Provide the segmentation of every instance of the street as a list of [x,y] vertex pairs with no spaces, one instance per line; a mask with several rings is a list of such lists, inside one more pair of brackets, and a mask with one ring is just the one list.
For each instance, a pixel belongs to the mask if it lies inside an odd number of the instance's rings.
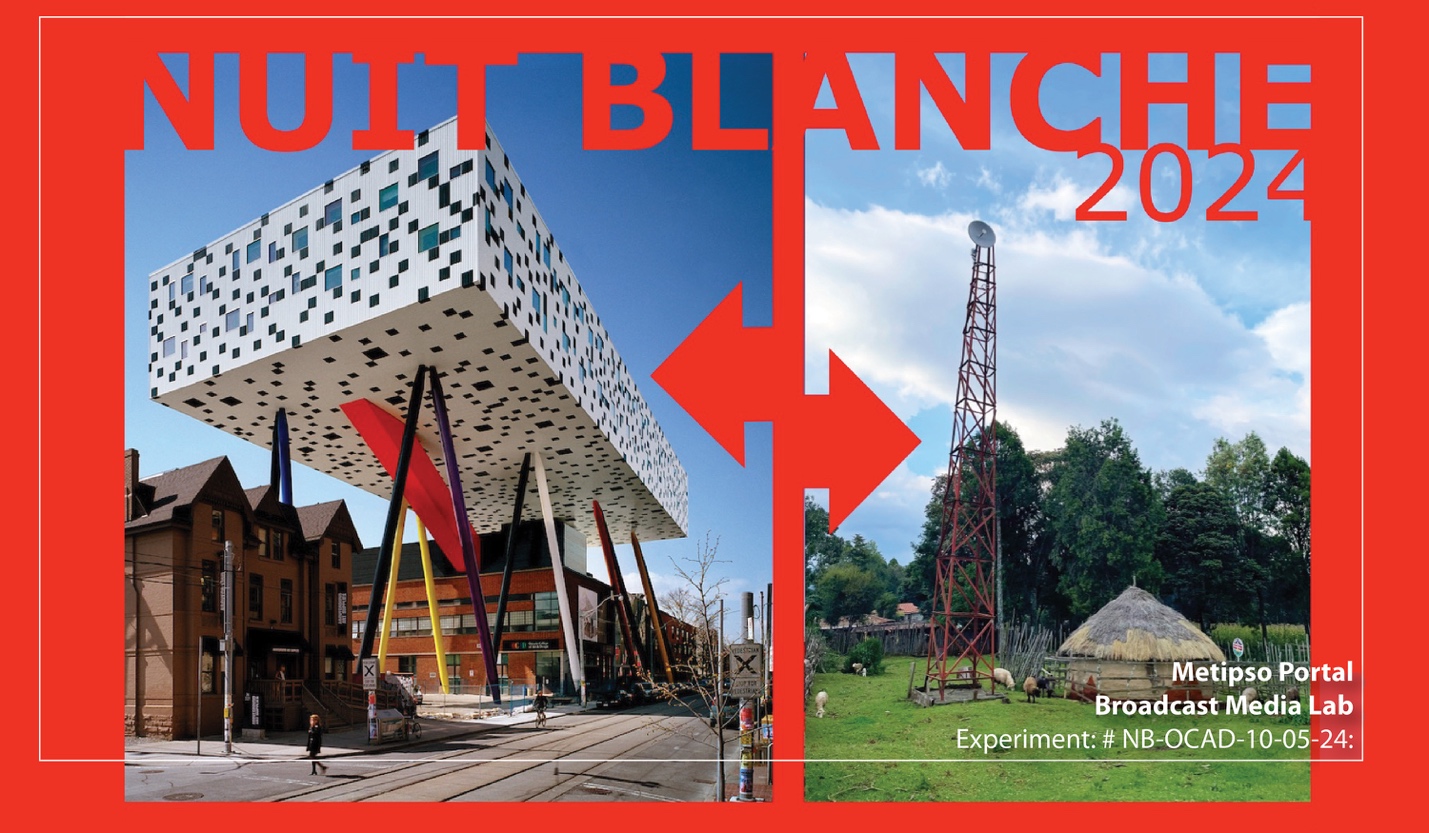
[[[554,712],[546,727],[538,730],[533,721],[474,726],[472,722],[424,720],[424,739],[389,749],[363,750],[323,757],[328,771],[313,775],[300,747],[242,759],[219,756],[211,742],[206,756],[148,753],[131,749],[126,756],[125,796],[130,801],[679,801],[713,801],[715,793],[714,736],[707,724],[680,705],[663,704],[616,712]],[[738,781],[737,732],[726,731],[726,780],[731,786]]]

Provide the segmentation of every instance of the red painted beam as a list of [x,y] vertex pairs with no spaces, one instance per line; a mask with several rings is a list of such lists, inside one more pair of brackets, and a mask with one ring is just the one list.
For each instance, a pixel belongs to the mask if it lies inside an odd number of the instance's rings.
[[[462,547],[452,503],[451,492],[428,454],[415,452],[410,462],[405,494],[408,503],[420,518],[437,543],[447,561],[456,572],[466,573],[461,560]],[[402,420],[384,410],[369,400],[360,399],[341,404],[343,412],[391,477],[395,477],[403,426]],[[480,564],[479,538],[473,528],[472,535]]]

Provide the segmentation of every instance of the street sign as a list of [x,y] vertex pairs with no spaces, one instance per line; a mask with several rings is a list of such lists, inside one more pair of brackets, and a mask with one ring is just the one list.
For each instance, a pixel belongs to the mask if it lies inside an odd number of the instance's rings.
[[737,678],[732,680],[729,692],[729,696],[741,699],[754,699],[763,696],[763,687],[762,680],[755,678]]
[[731,677],[736,680],[745,677],[763,678],[763,646],[758,643],[741,643],[729,646]]
[[1233,640],[1232,648],[1237,660],[1241,659],[1245,650],[1244,644],[1241,638],[1238,637]]
[[758,643],[740,643],[730,646],[731,696],[743,698],[757,698],[763,695],[763,645]]
[[377,657],[366,657],[361,660],[362,681],[364,690],[371,691],[375,691],[377,687]]

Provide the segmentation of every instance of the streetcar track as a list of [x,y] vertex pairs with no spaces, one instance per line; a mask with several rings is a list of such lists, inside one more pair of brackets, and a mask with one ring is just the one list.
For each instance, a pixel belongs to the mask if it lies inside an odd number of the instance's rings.
[[[629,756],[671,734],[682,734],[690,718],[683,715],[647,715],[652,720],[632,726],[629,713],[594,716],[573,725],[559,723],[544,731],[505,731],[497,729],[481,734],[482,744],[465,745],[424,759],[391,762],[388,767],[342,783],[311,785],[305,789],[273,797],[271,801],[420,801],[443,802],[469,799],[477,793],[511,783],[512,779],[547,765],[553,765],[553,777],[567,779],[564,783],[533,792],[525,801],[562,795],[592,778],[601,778],[597,771],[612,765],[645,762]],[[637,731],[650,735],[647,739],[621,751],[622,758],[582,758],[577,756],[625,738]],[[479,773],[479,784],[459,789],[461,781]],[[578,770],[561,772],[560,763],[584,764]],[[439,792],[439,796],[403,797],[414,792],[424,793]],[[641,791],[611,787],[611,791],[635,795]],[[451,782],[452,792],[442,793],[440,782]],[[433,742],[433,746],[461,742],[454,739]],[[539,758],[522,757],[534,753],[545,753]],[[432,764],[443,769],[432,775]],[[341,758],[331,762],[341,766]]]

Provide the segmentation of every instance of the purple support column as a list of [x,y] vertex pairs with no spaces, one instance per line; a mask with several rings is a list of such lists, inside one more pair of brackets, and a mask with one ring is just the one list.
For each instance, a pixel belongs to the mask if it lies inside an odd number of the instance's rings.
[[479,577],[479,570],[470,523],[467,515],[457,459],[438,372],[435,368],[431,368],[431,395],[451,491],[455,517],[462,548],[462,554],[480,640],[489,693],[495,703],[500,704],[499,675]]

